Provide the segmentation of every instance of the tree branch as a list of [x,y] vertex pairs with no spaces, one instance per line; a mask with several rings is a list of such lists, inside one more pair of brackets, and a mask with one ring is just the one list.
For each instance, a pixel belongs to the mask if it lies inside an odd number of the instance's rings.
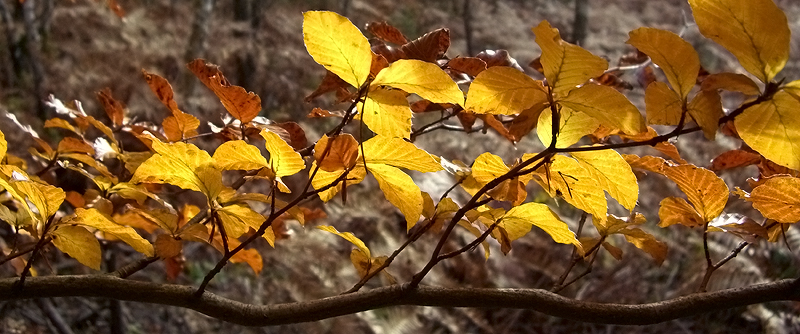
[[264,326],[314,321],[386,307],[404,305],[448,307],[512,308],[532,310],[553,316],[577,321],[610,324],[639,325],[653,324],[689,316],[767,302],[778,301],[800,301],[800,279],[789,279],[708,293],[699,293],[659,302],[643,304],[607,304],[575,300],[540,289],[495,289],[419,287],[411,290],[407,285],[397,285],[310,301],[269,305],[252,305],[224,298],[208,292],[199,297],[193,296],[194,289],[189,286],[153,283],[121,279],[106,275],[64,276],[30,277],[23,289],[14,289],[16,278],[0,279],[0,301],[48,297],[68,297],[73,296],[110,298],[120,300],[151,303],[188,308],[218,319],[246,326]]

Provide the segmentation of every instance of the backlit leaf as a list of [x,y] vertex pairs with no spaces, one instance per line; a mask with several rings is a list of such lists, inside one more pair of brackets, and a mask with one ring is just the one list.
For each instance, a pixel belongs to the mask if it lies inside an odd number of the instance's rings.
[[660,202],[659,215],[660,220],[659,225],[661,227],[666,227],[672,225],[678,224],[690,227],[703,226],[705,222],[695,209],[684,199],[675,197],[667,197]]
[[118,126],[122,125],[123,120],[124,116],[124,105],[120,102],[112,97],[110,88],[106,88],[96,93],[97,97],[100,102],[113,125]]
[[547,172],[548,166],[543,166],[537,171],[537,175],[541,179],[537,181],[553,198],[559,195],[575,207],[585,211],[600,219],[606,216],[607,208],[607,203],[605,195],[599,181],[576,160],[572,158],[562,155],[554,156]]
[[196,59],[188,64],[188,68],[217,96],[230,115],[244,123],[250,122],[257,116],[261,109],[261,98],[253,92],[249,92],[242,87],[233,85],[228,81],[216,65],[205,63],[204,59]]
[[113,235],[122,241],[130,245],[135,250],[147,256],[153,256],[154,252],[152,244],[138,234],[133,228],[120,225],[114,222],[107,216],[94,209],[90,209],[76,208],[75,215],[67,222],[94,228]]
[[414,183],[412,178],[398,168],[386,165],[376,164],[368,165],[369,170],[376,179],[387,200],[398,208],[404,215],[408,224],[414,224],[419,218],[423,209],[423,199],[419,187]]
[[567,96],[561,98],[556,102],[576,111],[584,112],[596,119],[603,125],[613,128],[619,129],[625,133],[630,134],[634,134],[645,131],[644,121],[639,111],[622,93],[611,87],[591,84],[587,84],[579,88],[571,90]]
[[72,257],[82,264],[95,270],[99,270],[102,262],[101,250],[99,242],[95,236],[84,227],[79,226],[59,225],[52,233],[54,246],[63,252]]
[[203,193],[210,199],[215,199],[222,189],[221,172],[214,165],[214,161],[208,153],[191,144],[179,142],[173,143],[163,143],[155,138],[152,142],[152,147],[155,153],[137,168],[130,182],[135,183],[165,183],[174,185],[183,189],[199,191]]
[[746,166],[759,163],[761,160],[761,155],[751,152],[743,150],[733,150],[724,152],[712,160],[712,162],[709,169],[715,172],[728,169]]
[[[349,185],[361,183],[366,175],[366,170],[361,166],[357,166],[351,170],[345,178],[345,182],[340,182],[334,186],[319,193],[320,199],[324,202],[326,202],[333,198],[342,188],[344,184]],[[331,172],[329,172],[319,169],[312,180],[312,186],[316,189],[320,189],[333,183],[347,170],[342,169]],[[313,163],[310,173],[312,173],[316,166],[316,162]]]
[[767,218],[772,219],[781,223],[795,223],[800,221],[800,179],[789,176],[778,176],[769,179],[761,185],[754,188],[752,192],[748,195],[741,190],[737,191],[739,195],[748,201]]
[[538,227],[550,235],[555,242],[566,244],[572,244],[581,249],[581,243],[576,239],[575,235],[569,228],[547,205],[539,203],[525,203],[525,204],[511,208],[502,218],[498,227],[504,229],[510,240],[515,240],[523,236],[529,232],[532,226]]
[[723,115],[722,106],[720,96],[717,91],[701,91],[697,94],[696,94],[688,106],[688,110],[689,114],[702,129],[706,138],[710,140],[714,140],[717,130],[719,127],[719,120]]
[[696,23],[701,33],[724,47],[734,55],[745,69],[763,82],[771,81],[775,75],[783,69],[789,56],[790,31],[785,13],[771,0],[689,0]]
[[649,254],[657,265],[661,265],[665,259],[667,254],[667,245],[663,242],[656,240],[654,236],[640,229],[627,229],[623,230],[626,240],[638,248]]
[[409,138],[411,129],[411,122],[412,114],[405,95],[402,91],[396,90],[382,89],[378,88],[369,92],[363,104],[359,104],[359,114],[365,125],[376,134],[393,137]]
[[692,165],[682,165],[666,168],[665,175],[670,179],[677,184],[680,189],[685,193],[690,202],[705,221],[708,222],[720,215],[726,204],[729,194],[727,186],[723,180],[710,170]]
[[182,250],[182,244],[180,240],[177,240],[168,234],[159,234],[154,243],[154,248],[155,254],[159,257],[163,259],[171,258],[180,254]]
[[260,134],[265,140],[265,145],[270,154],[269,165],[272,169],[277,177],[282,177],[292,175],[305,168],[305,164],[302,158],[290,145],[274,132],[262,130]]
[[381,164],[424,172],[435,172],[443,169],[437,159],[424,150],[419,148],[412,143],[406,141],[400,138],[394,138],[382,136],[376,136],[362,143],[368,168],[374,164]]
[[613,150],[603,150],[591,152],[574,152],[570,153],[593,177],[606,192],[620,203],[624,207],[632,211],[635,206],[638,199],[639,189],[637,180],[630,167],[620,155],[620,154]]
[[321,225],[316,228],[327,232],[332,233],[341,237],[353,244],[369,258],[371,255],[370,251],[364,243],[364,242],[350,232],[339,232],[335,227],[331,226]]
[[695,84],[700,68],[699,56],[692,46],[678,35],[669,31],[653,28],[642,27],[629,32],[630,39],[626,42],[649,56],[652,61],[661,68],[673,89],[685,100]]
[[201,123],[198,119],[192,115],[179,111],[173,111],[173,115],[164,119],[162,126],[166,138],[171,142],[178,141],[198,135],[197,129]]
[[739,134],[746,144],[768,159],[780,165],[796,170],[800,170],[800,102],[784,91],[779,91],[769,100],[748,108],[734,120],[734,124]]
[[216,168],[223,170],[255,170],[269,166],[268,162],[262,155],[260,150],[256,147],[247,143],[242,140],[234,140],[222,143],[214,152],[213,158]]
[[387,86],[403,90],[403,91],[416,94],[422,98],[435,103],[451,103],[460,105],[464,105],[464,95],[455,82],[440,68],[435,64],[417,60],[409,60],[403,59],[393,63],[387,68],[381,71],[371,83],[371,87]]
[[[332,172],[352,167],[356,164],[359,153],[359,144],[351,134],[342,134],[330,139],[325,135],[315,144],[314,155],[316,162],[323,171]],[[326,147],[330,144],[330,148]]]
[[217,210],[216,213],[220,219],[225,229],[228,238],[237,238],[246,232],[250,226],[255,230],[258,230],[265,219],[262,215],[254,211],[247,204],[231,204],[223,207]]
[[479,74],[470,85],[464,109],[478,113],[484,113],[504,115],[510,115],[517,114],[532,107],[538,103],[544,103],[548,102],[548,96],[541,82],[533,79],[525,73],[510,67],[499,66],[489,68]]
[[645,93],[646,115],[647,124],[666,125],[676,125],[680,123],[682,112],[682,102],[681,98],[674,90],[670,89],[666,83],[660,82],[654,82],[647,86]]
[[[585,136],[593,133],[601,125],[596,119],[583,112],[577,112],[563,106],[560,111],[560,125],[556,145],[557,148],[566,148],[576,143]],[[550,146],[552,138],[552,113],[550,109],[546,108],[539,117],[536,134],[544,146]]]
[[582,84],[592,78],[600,76],[608,67],[607,61],[576,45],[568,43],[562,40],[557,29],[552,28],[548,21],[542,21],[538,26],[532,29],[536,37],[535,41],[543,51],[540,59],[548,85],[558,94],[565,94],[577,86]]
[[369,43],[357,27],[352,24],[348,19],[336,13],[324,11],[309,11],[304,13],[303,28],[303,37],[307,50],[314,60],[346,82],[357,88],[361,86],[366,81],[369,74],[372,55]]
[[756,83],[746,75],[735,73],[726,73],[721,73],[711,74],[702,81],[701,86],[702,90],[710,90],[712,91],[721,89],[723,90],[740,92],[746,95],[757,95],[760,93],[760,89]]
[[48,184],[44,184],[33,181],[16,181],[11,184],[16,190],[19,195],[23,196],[28,201],[33,204],[39,213],[39,218],[41,222],[46,222],[50,216],[56,213],[63,202],[66,196],[65,192],[60,188]]

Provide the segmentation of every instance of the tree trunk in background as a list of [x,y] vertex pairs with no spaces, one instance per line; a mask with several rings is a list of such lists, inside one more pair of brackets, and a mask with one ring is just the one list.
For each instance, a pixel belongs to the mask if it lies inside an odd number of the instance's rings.
[[22,13],[25,31],[25,51],[28,65],[32,78],[32,92],[36,101],[37,116],[44,121],[48,118],[48,109],[44,102],[44,82],[45,78],[44,69],[41,60],[41,36],[37,25],[36,8],[36,0],[27,0],[21,4],[22,8]]
[[[253,15],[253,9],[254,5],[253,0],[234,0],[234,19],[237,21],[248,21],[252,19]],[[261,0],[255,0],[257,2]]]
[[462,17],[464,26],[466,43],[467,53],[468,56],[474,56],[476,53],[475,47],[473,39],[473,31],[472,20],[473,20],[471,0],[464,0]]
[[[192,30],[186,52],[184,56],[184,63],[188,63],[197,58],[202,58],[206,48],[206,41],[208,37],[210,29],[210,23],[214,8],[215,0],[196,0],[196,4],[195,19],[192,26]],[[191,97],[194,93],[197,82],[192,73],[185,71],[182,84],[186,96]],[[188,100],[191,101],[190,97]]]
[[579,45],[583,45],[585,41],[587,35],[588,25],[588,17],[589,7],[588,0],[575,0],[575,13],[573,25],[573,29],[571,38],[573,43]]
[[14,87],[16,84],[16,77],[19,72],[20,56],[20,52],[18,48],[18,42],[17,33],[14,28],[11,12],[5,0],[0,0],[0,17],[3,23],[3,28],[6,38],[6,47],[8,51],[8,57],[3,56],[1,60],[3,63],[5,75],[4,81],[7,87]]

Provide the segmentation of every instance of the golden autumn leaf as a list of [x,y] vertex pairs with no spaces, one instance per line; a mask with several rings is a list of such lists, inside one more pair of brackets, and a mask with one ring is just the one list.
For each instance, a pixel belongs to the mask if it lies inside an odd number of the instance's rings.
[[709,140],[714,140],[717,130],[719,127],[719,119],[724,116],[722,108],[721,98],[718,92],[714,91],[700,91],[692,99],[688,106],[688,110],[689,114],[701,128],[705,136]]
[[369,43],[360,30],[346,18],[336,13],[324,11],[310,11],[304,12],[303,29],[303,37],[307,51],[316,62],[320,64],[346,82],[357,88],[365,83],[369,75],[372,55]]
[[362,120],[366,126],[376,134],[392,137],[409,138],[411,130],[411,125],[412,113],[405,94],[401,91],[388,89],[378,88],[368,92],[365,101],[359,104],[357,109]]
[[82,131],[76,128],[71,124],[67,120],[59,118],[53,118],[45,121],[43,125],[44,128],[61,128],[66,130],[81,135]]
[[559,98],[557,102],[562,105],[576,111],[584,112],[596,119],[603,125],[612,128],[619,129],[627,134],[634,134],[642,132],[646,130],[644,120],[639,111],[622,93],[611,87],[591,84],[588,84],[578,88],[571,90],[567,96]]
[[471,176],[480,184],[485,184],[508,172],[510,168],[503,162],[502,158],[489,152],[485,152],[478,156],[473,163]]
[[[602,219],[606,216],[607,210],[607,201],[603,189],[600,185],[598,180],[575,159],[562,155],[557,155],[553,157],[552,162],[549,167],[546,165],[537,170],[538,179],[534,179],[553,197],[560,196],[566,201],[576,207],[591,214],[598,219]],[[523,160],[527,159],[529,155],[524,155]]]
[[748,108],[735,119],[734,123],[738,133],[747,145],[768,159],[782,166],[795,170],[800,170],[800,101],[784,91],[779,91],[769,100]]
[[670,89],[666,83],[660,82],[653,82],[645,89],[646,118],[647,124],[666,125],[676,125],[680,123],[683,110],[682,106],[683,102],[678,94],[674,90]]
[[228,81],[216,65],[206,63],[204,59],[196,59],[188,64],[188,68],[217,96],[227,111],[235,118],[239,120],[243,123],[247,123],[253,120],[261,110],[261,98],[253,92],[249,92],[242,87],[233,85]]
[[270,167],[278,178],[295,174],[296,173],[305,168],[305,164],[299,153],[295,152],[293,148],[277,134],[273,132],[265,130],[262,130],[260,134],[265,140],[265,145],[267,150],[270,154],[269,163]]
[[316,142],[314,152],[315,161],[323,171],[332,172],[353,167],[356,163],[359,155],[359,144],[351,134],[341,134],[329,139],[326,134]]
[[652,61],[661,68],[673,89],[685,100],[695,84],[700,68],[699,56],[692,46],[678,35],[669,31],[653,28],[642,27],[629,32],[630,37],[627,43],[635,47],[640,51],[649,56]]
[[625,161],[620,154],[613,150],[602,150],[591,152],[574,152],[570,153],[580,164],[580,165],[590,173],[595,181],[613,198],[617,200],[622,206],[631,211],[633,211],[638,199],[639,189],[637,180],[630,167]]
[[340,232],[333,226],[322,225],[316,227],[316,228],[339,236],[356,246],[358,250],[364,253],[368,258],[371,257],[370,251],[363,241],[354,235],[350,232]]
[[541,82],[533,79],[525,73],[510,67],[498,66],[489,68],[479,74],[470,85],[464,109],[477,113],[483,113],[505,115],[517,114],[538,104],[548,102],[548,95]]
[[64,137],[59,143],[56,150],[59,154],[64,153],[81,153],[89,155],[94,155],[95,151],[92,145],[81,139],[76,138],[72,137]]
[[53,245],[60,250],[75,259],[82,264],[95,270],[100,270],[102,260],[100,243],[94,235],[85,228],[80,226],[60,225],[51,233]]
[[226,234],[228,238],[237,238],[249,230],[247,229],[251,226],[254,230],[258,230],[265,219],[262,215],[254,211],[246,204],[232,204],[222,207],[215,211],[225,229]]
[[0,130],[0,161],[3,161],[6,157],[8,146],[4,133]]
[[268,161],[262,155],[260,150],[256,147],[242,140],[226,141],[216,148],[213,157],[214,165],[221,170],[255,170],[269,167]]
[[422,213],[423,205],[423,199],[419,188],[410,176],[399,169],[388,165],[374,164],[368,165],[368,169],[377,180],[380,188],[387,200],[399,209],[406,219],[407,225],[412,225],[416,223]]
[[607,61],[576,45],[568,43],[562,40],[557,29],[552,28],[548,21],[543,21],[532,30],[536,37],[535,41],[543,51],[540,59],[548,85],[558,94],[565,94],[577,86],[583,84],[590,79],[602,75],[608,67]]
[[393,63],[387,68],[381,71],[376,77],[371,84],[371,91],[380,86],[387,86],[415,94],[425,99],[435,103],[448,103],[464,105],[464,97],[463,93],[449,75],[435,64],[413,59],[402,59]]
[[[368,169],[372,164],[381,164],[424,172],[435,172],[443,169],[438,158],[433,156],[424,150],[411,143],[400,138],[394,138],[382,136],[376,136],[362,143]],[[358,161],[362,160],[359,156]]]
[[164,133],[167,139],[172,142],[178,141],[198,135],[197,128],[199,127],[200,123],[199,119],[189,114],[178,111],[173,111],[173,115],[164,119],[162,126]]
[[626,229],[621,231],[628,242],[632,243],[633,245],[649,254],[657,265],[661,265],[665,259],[667,254],[667,245],[663,242],[656,240],[654,236],[640,229]]
[[142,237],[131,227],[123,226],[113,222],[111,218],[95,209],[90,209],[76,208],[74,216],[70,217],[65,223],[71,223],[93,228],[113,235],[130,246],[135,250],[147,256],[153,256],[154,252],[152,244]]
[[[539,103],[530,108],[522,110],[511,122],[508,128],[508,135],[513,138],[514,142],[518,142],[535,128],[541,119],[541,115],[549,106],[549,102],[545,103]],[[456,115],[460,120],[464,118],[463,116],[466,112],[461,112]],[[466,130],[472,127],[465,127]]]
[[161,103],[165,105],[171,112],[180,111],[174,98],[174,92],[172,87],[166,79],[154,73],[150,73],[143,69],[142,72],[145,80],[153,93],[154,93]]
[[215,199],[223,188],[221,177],[221,171],[215,167],[214,161],[208,153],[191,144],[179,142],[173,143],[163,143],[154,138],[151,145],[155,153],[137,168],[130,182],[135,183],[165,183],[174,185],[183,189],[199,191],[203,193],[211,200]]
[[[366,177],[366,170],[361,166],[355,166],[345,177],[345,181],[338,184],[319,193],[320,199],[324,202],[326,202],[333,198],[343,187],[343,183],[347,185],[347,186],[360,183]],[[318,169],[312,180],[312,186],[316,189],[320,189],[333,183],[347,170],[341,169],[331,172]],[[314,171],[316,166],[316,162],[314,162],[308,176],[310,177]]]
[[547,205],[539,203],[527,203],[511,208],[501,219],[497,227],[503,230],[509,239],[513,241],[523,236],[529,232],[532,226],[536,226],[550,235],[554,241],[564,244],[572,244],[581,249],[581,244],[576,238],[574,233],[569,229],[568,225],[561,220]]
[[760,93],[760,89],[754,81],[744,74],[732,73],[716,73],[710,75],[704,79],[701,84],[701,89],[713,91],[721,89],[723,90],[740,92],[746,95],[757,95]]
[[123,121],[124,115],[124,105],[120,102],[113,98],[110,88],[106,88],[96,93],[97,97],[104,109],[109,118],[115,126],[121,126]]
[[782,10],[771,0],[689,0],[696,23],[701,33],[708,38],[723,46],[735,56],[746,70],[765,83],[772,80],[784,67],[789,56],[790,32],[786,16]]
[[790,224],[800,221],[800,179],[789,176],[777,176],[768,179],[762,184],[754,188],[752,192],[748,194],[738,188],[736,192],[739,196],[752,203],[753,207],[757,209],[765,217],[783,223]]
[[[600,125],[599,121],[585,113],[581,112],[577,112],[567,107],[561,107],[559,119],[560,123],[556,146],[558,148],[566,148],[576,143],[585,136],[594,133]],[[547,147],[551,144],[552,136],[552,111],[548,108],[544,109],[539,117],[536,134],[544,146]]]
[[177,256],[181,253],[182,249],[182,243],[171,236],[167,234],[158,235],[154,244],[154,250],[156,255],[161,258],[165,259]]
[[660,220],[659,225],[661,227],[665,227],[677,224],[690,227],[703,226],[705,222],[704,220],[694,208],[684,199],[675,197],[668,197],[661,201],[659,211],[659,216]]

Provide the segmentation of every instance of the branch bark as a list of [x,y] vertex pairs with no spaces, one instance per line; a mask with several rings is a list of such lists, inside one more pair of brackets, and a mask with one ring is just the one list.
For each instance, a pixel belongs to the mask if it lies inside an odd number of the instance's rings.
[[265,326],[313,321],[385,307],[404,305],[450,307],[508,308],[527,309],[558,317],[585,322],[631,325],[648,325],[698,314],[775,301],[800,301],[800,279],[789,279],[708,293],[699,293],[659,302],[643,304],[608,304],[575,300],[540,289],[496,289],[419,287],[411,290],[407,284],[397,285],[310,301],[269,305],[254,305],[228,299],[207,292],[200,297],[194,297],[194,287],[128,280],[106,275],[87,276],[63,276],[29,277],[23,289],[14,289],[18,278],[0,279],[0,301],[48,297],[100,297],[121,300],[175,306],[194,310],[218,319],[246,326]]

